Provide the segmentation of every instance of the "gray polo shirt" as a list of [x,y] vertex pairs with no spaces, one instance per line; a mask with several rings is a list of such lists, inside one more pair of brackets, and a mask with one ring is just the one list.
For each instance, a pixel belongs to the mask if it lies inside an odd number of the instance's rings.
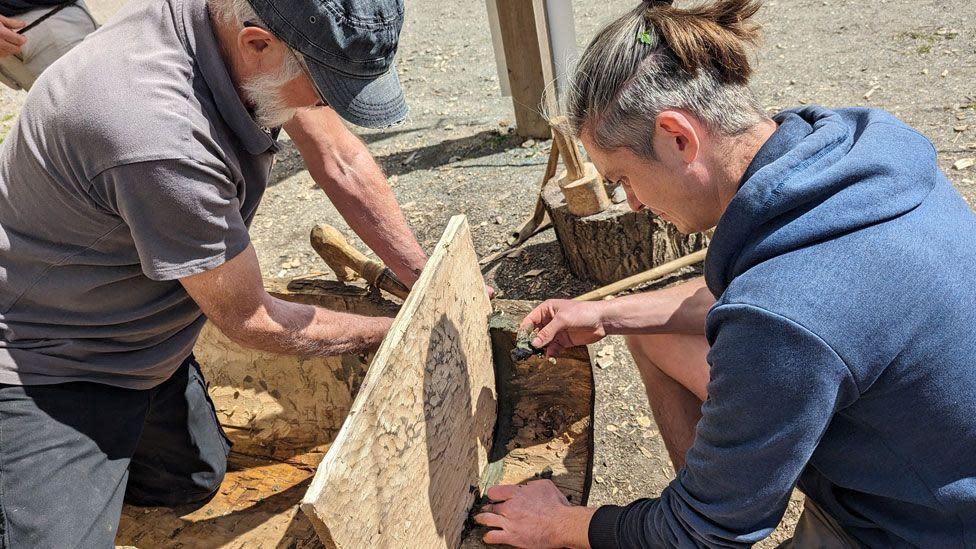
[[249,244],[247,228],[265,189],[277,144],[269,134],[256,125],[237,94],[219,53],[204,0],[133,0],[107,24],[50,67],[31,89],[20,117],[0,149],[0,383],[30,385],[85,380],[132,388],[149,388],[165,380],[189,354],[205,319],[177,279],[216,267],[243,251]]

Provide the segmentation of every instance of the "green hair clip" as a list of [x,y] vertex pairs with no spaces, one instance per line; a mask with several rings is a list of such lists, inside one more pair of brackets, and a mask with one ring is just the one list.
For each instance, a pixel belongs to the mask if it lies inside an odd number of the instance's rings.
[[652,37],[650,33],[646,30],[642,30],[637,33],[637,41],[643,44],[648,45],[652,44]]

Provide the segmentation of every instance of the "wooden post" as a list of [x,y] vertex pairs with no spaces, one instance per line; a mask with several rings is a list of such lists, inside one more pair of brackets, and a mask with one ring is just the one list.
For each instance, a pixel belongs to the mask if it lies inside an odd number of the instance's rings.
[[554,72],[544,0],[496,0],[500,27],[516,121],[516,131],[520,136],[544,139],[550,136],[550,126],[543,113],[557,105],[554,82]]

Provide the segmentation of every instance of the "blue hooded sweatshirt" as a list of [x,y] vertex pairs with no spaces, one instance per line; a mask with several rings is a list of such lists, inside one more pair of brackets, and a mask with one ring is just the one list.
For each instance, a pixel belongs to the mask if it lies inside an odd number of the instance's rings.
[[657,499],[640,500],[625,507],[601,506],[590,524],[590,540],[594,547],[746,547],[768,536],[779,523],[795,485],[835,519],[850,536],[869,547],[976,547],[976,240],[976,216],[940,170],[930,141],[882,110],[807,108],[778,114],[779,127],[750,164],[740,188],[718,224],[705,263],[705,280],[717,301],[705,320],[711,377],[695,439],[684,468]]

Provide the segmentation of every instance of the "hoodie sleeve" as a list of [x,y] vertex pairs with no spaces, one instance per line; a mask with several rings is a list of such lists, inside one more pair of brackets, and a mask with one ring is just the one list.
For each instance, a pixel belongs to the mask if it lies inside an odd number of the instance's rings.
[[625,507],[607,506],[600,508],[590,524],[589,538],[594,549],[606,547],[748,547],[771,534],[785,511],[791,492],[835,412],[853,402],[859,392],[846,364],[821,338],[787,318],[750,305],[728,304],[718,306],[710,312],[707,332],[711,347],[708,358],[712,374],[693,446],[687,454],[686,465],[658,499],[638,500]]

